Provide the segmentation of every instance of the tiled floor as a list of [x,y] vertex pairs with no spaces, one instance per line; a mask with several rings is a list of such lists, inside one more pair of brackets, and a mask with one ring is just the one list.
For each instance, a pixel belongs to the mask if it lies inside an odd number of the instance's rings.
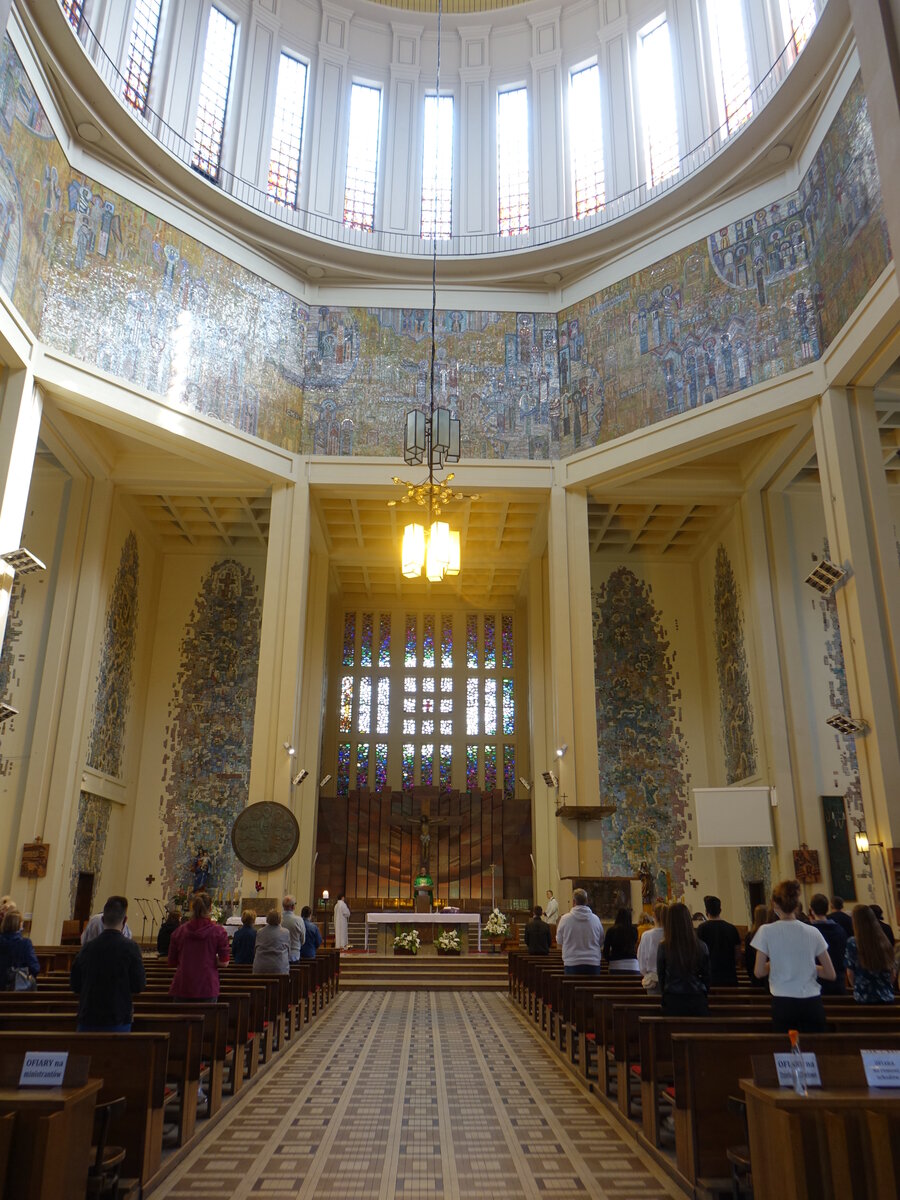
[[614,1200],[659,1200],[682,1196],[522,1023],[503,993],[347,993],[330,1009],[153,1194],[151,1200],[289,1200],[379,1200],[432,1198],[478,1200],[589,1196]]

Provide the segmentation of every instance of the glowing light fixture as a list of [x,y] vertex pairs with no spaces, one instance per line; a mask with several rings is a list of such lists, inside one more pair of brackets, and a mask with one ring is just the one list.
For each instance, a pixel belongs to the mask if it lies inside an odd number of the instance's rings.
[[861,854],[868,854],[870,849],[870,844],[867,833],[863,830],[858,830],[855,835],[856,850]]

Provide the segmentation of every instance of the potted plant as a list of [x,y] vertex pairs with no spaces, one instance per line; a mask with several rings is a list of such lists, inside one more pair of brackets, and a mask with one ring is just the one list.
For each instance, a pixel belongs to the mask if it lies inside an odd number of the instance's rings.
[[393,942],[393,947],[395,955],[410,955],[415,956],[418,952],[420,944],[420,940],[418,932],[415,928],[411,928],[404,931],[396,933]]
[[461,953],[461,939],[458,930],[454,928],[443,929],[435,939],[435,944],[438,955],[448,956],[452,955],[457,956]]
[[496,953],[496,942],[510,936],[510,926],[504,914],[495,906],[492,910],[484,927],[484,933],[491,941],[491,951]]

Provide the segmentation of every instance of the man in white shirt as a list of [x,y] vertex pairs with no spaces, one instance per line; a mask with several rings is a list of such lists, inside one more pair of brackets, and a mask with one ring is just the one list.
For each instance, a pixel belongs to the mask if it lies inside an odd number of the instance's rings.
[[557,943],[561,948],[565,974],[598,975],[601,969],[601,954],[604,935],[602,923],[589,907],[587,893],[582,889],[576,889],[573,893],[573,906],[570,912],[563,915],[559,920],[556,933]]
[[296,901],[292,895],[284,895],[282,903],[282,927],[287,929],[290,935],[289,962],[300,962],[302,948],[305,938],[305,925],[303,920],[294,913]]
[[[103,911],[91,917],[81,934],[81,944],[84,946],[102,933],[104,929],[103,920]],[[119,903],[127,911],[127,898],[120,896],[110,896],[106,903],[110,904],[114,902]],[[132,939],[132,933],[125,916],[122,932],[125,938]]]
[[346,903],[343,892],[336,901],[334,911],[335,947],[340,950],[346,950],[349,946],[349,920],[351,911]]
[[556,926],[559,919],[559,906],[558,902],[554,896],[553,891],[548,889],[546,894],[547,902],[545,906],[543,915],[546,922],[552,926]]

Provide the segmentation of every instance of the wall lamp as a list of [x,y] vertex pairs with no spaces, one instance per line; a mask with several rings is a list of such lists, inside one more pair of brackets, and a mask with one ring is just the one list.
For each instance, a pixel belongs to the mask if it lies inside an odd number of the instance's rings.
[[556,749],[555,754],[558,759],[562,759],[565,755],[568,749],[568,745],[564,743]]
[[330,782],[332,778],[332,774],[327,774],[319,781],[319,787],[322,788],[326,786]]
[[884,841],[871,842],[865,829],[859,826],[855,833],[854,838],[857,851],[863,858],[867,867],[870,863],[870,853],[874,848],[882,851],[880,857],[886,891],[886,895],[889,911],[893,903],[893,894],[884,854]]
[[836,713],[825,720],[827,724],[841,734],[854,737],[865,734],[869,728],[868,722],[862,718],[855,718],[845,713]]
[[45,564],[35,555],[25,547],[20,548],[0,554],[0,559],[14,570],[16,574],[25,575],[46,570]]
[[824,595],[830,594],[841,580],[845,578],[847,571],[826,559],[822,559],[806,578],[804,582],[815,590]]
[[305,769],[301,769],[298,773],[292,776],[291,781],[292,786],[299,786],[308,776],[309,772]]
[[283,743],[283,747],[287,753],[289,757],[294,757],[296,754],[296,750],[292,743],[286,741]]
[[520,783],[526,791],[530,792],[533,785],[533,781],[526,780],[525,776],[519,776],[519,781]]
[[552,788],[559,788],[559,781],[554,772],[548,770],[542,773],[542,777],[547,787]]
[[0,724],[18,714],[18,709],[4,701],[0,701]]

